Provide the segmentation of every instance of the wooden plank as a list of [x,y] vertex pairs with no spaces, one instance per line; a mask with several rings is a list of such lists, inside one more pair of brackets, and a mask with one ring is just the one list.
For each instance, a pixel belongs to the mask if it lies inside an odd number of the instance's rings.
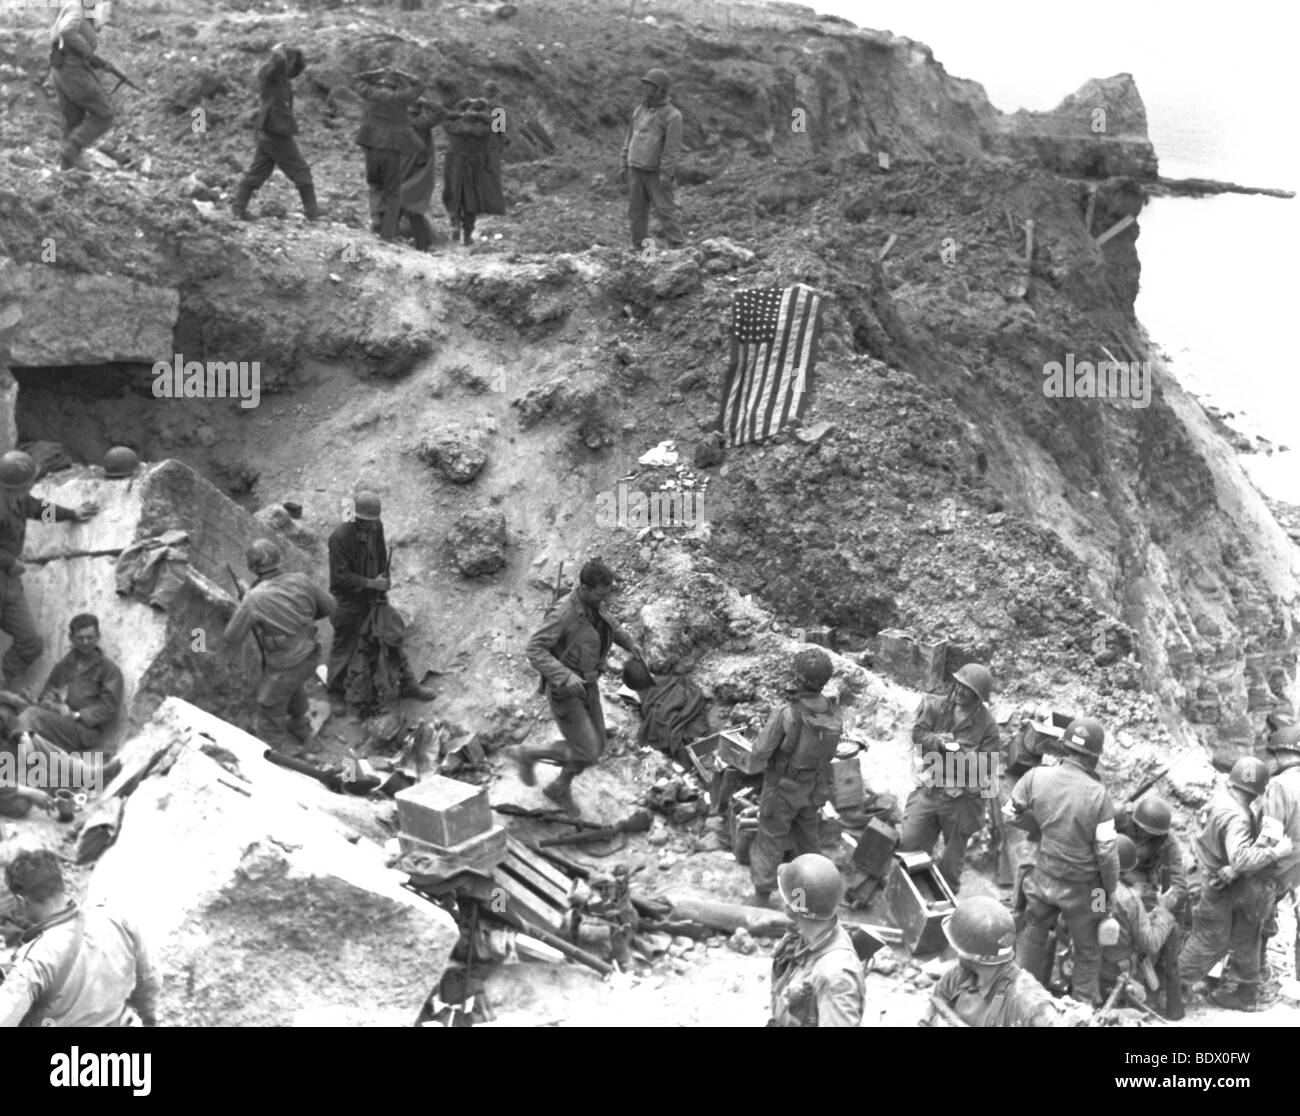
[[535,871],[563,891],[566,897],[571,890],[572,880],[550,861],[543,856],[533,853],[520,842],[512,837],[508,841],[508,850],[514,859],[526,863]]
[[551,882],[534,870],[524,861],[508,857],[499,867],[530,888],[541,898],[562,909],[567,908],[568,890],[562,891]]
[[546,928],[558,931],[563,925],[563,919],[560,912],[533,892],[525,885],[505,872],[498,870],[494,877],[497,883],[506,893],[509,899],[511,908],[521,920]]
[[892,249],[898,239],[898,234],[891,234],[883,247],[878,254],[878,261],[883,261]]
[[1090,185],[1085,219],[1085,223],[1088,234],[1091,238],[1092,234],[1096,198],[1096,183]]

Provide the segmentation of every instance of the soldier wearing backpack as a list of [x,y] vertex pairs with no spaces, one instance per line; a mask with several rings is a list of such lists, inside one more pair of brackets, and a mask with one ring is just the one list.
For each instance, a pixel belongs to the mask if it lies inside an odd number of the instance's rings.
[[832,663],[824,651],[810,649],[797,653],[792,666],[799,686],[791,701],[772,715],[753,746],[755,761],[767,760],[759,809],[758,828],[750,854],[755,906],[769,905],[787,840],[793,838],[796,856],[820,851],[820,809],[830,797],[832,786],[831,765],[841,738],[842,722],[838,706],[821,692],[832,673]]

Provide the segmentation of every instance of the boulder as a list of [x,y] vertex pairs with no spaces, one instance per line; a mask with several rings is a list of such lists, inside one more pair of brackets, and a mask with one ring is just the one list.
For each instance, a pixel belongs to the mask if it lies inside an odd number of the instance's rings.
[[449,424],[440,428],[420,443],[417,453],[421,460],[439,470],[448,480],[458,484],[467,484],[474,480],[487,462],[485,439],[481,433],[456,424]]
[[268,763],[261,742],[181,700],[169,698],[122,754],[126,764],[154,755],[154,767],[127,796],[119,836],[97,863],[88,888],[88,902],[106,901],[133,916],[147,940],[161,977],[159,1020],[165,1026],[410,1026],[441,977],[458,934],[453,920],[443,910],[402,888],[403,874],[385,867],[384,850],[320,808],[332,795],[314,781]]
[[470,510],[459,517],[453,525],[448,537],[452,563],[460,573],[467,577],[476,577],[494,572],[506,566],[505,548],[507,541],[505,518],[499,510],[485,507]]

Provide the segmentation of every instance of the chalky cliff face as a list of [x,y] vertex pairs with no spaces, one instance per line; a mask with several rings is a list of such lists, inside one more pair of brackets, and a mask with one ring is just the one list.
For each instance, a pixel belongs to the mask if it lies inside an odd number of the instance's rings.
[[[1197,407],[1154,362],[1145,401],[1043,391],[1049,365],[1153,360],[1134,317],[1143,187],[1157,172],[1139,95],[1127,74],[1089,83],[1052,113],[1000,115],[976,83],[949,75],[924,45],[779,6],[670,4],[656,26],[626,19],[626,4],[558,3],[502,21],[487,6],[404,13],[364,6],[271,18],[235,5],[121,10],[103,48],[148,91],[123,102],[101,166],[87,180],[52,176],[56,107],[27,80],[39,15],[0,32],[0,364],[0,436],[58,439],[88,459],[125,440],[150,460],[178,457],[245,504],[301,501],[300,542],[318,545],[356,483],[383,495],[401,605],[415,621],[416,656],[456,669],[443,711],[494,741],[515,738],[533,680],[520,652],[559,561],[598,552],[633,575],[621,611],[640,619],[662,667],[695,665],[730,715],[758,717],[773,694],[769,612],[785,629],[829,628],[840,648],[882,652],[881,631],[902,631],[930,647],[945,640],[947,670],[970,658],[991,663],[1005,704],[1051,696],[1165,750],[1199,742],[1223,762],[1251,747],[1266,709],[1295,695],[1296,554]],[[488,248],[420,256],[371,238],[347,76],[385,64],[436,77],[439,101],[478,93],[505,107],[507,217],[484,224]],[[643,452],[669,438],[689,457],[717,412],[732,291],[799,281],[829,293],[805,433],[700,467],[707,523],[645,531],[600,510]],[[640,74],[651,64],[670,69],[688,148],[678,180],[692,246],[638,261],[623,254],[626,203],[612,173]],[[258,196],[264,217],[248,228],[221,215],[248,154],[249,76],[258,52],[280,39],[301,41],[312,63],[297,84],[301,139],[331,221],[302,225],[291,186],[276,178]],[[259,363],[260,401],[156,397],[151,368],[180,361]],[[668,491],[683,474],[641,469],[636,491]]]

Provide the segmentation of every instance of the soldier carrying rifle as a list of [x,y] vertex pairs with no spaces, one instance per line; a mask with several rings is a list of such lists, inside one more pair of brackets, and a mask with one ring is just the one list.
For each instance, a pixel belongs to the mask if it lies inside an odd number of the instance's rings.
[[102,69],[119,76],[120,81],[136,87],[113,66],[97,55],[98,33],[108,21],[108,4],[83,0],[62,0],[59,14],[50,32],[50,62],[64,124],[64,140],[60,154],[60,169],[87,169],[80,155],[111,128],[115,116],[107,95],[94,71]]

